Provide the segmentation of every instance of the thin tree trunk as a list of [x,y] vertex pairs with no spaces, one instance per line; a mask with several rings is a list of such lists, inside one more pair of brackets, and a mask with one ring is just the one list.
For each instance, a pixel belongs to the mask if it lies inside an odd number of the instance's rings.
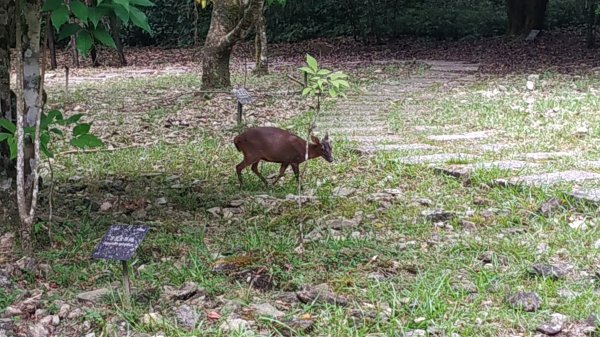
[[92,62],[93,67],[97,67],[101,65],[100,64],[98,60],[97,50],[96,45],[92,45],[90,52],[90,54]]
[[524,35],[529,33],[533,29],[542,30],[544,25],[544,19],[548,0],[506,0],[506,6],[508,18],[508,24],[507,35]]
[[[11,0],[0,0],[0,119],[5,119],[15,123],[16,121],[15,117],[16,103],[13,93],[10,88],[10,71],[11,67],[10,56],[10,48],[14,41],[14,2]],[[6,142],[0,142],[0,184],[2,176],[10,177],[14,177],[15,173],[15,162],[10,159],[10,154],[8,146]],[[0,132],[5,131],[0,127]],[[3,217],[0,217],[1,222]]]
[[111,15],[109,23],[110,27],[110,31],[116,46],[119,59],[121,66],[127,66],[127,61],[124,53],[124,49],[122,41],[120,35],[120,24],[119,20],[115,17]]
[[[41,28],[41,0],[30,0],[25,2],[23,8],[17,3],[16,17],[23,17],[23,23],[17,20],[17,43],[18,57],[16,65],[17,71],[17,147],[18,151],[17,162],[17,196],[19,212],[21,223],[21,243],[23,251],[29,258],[33,257],[33,224],[37,202],[38,185],[39,141],[39,130],[42,100],[44,62],[40,63],[40,48],[42,39]],[[23,127],[35,127],[35,139],[25,139]]]
[[264,9],[259,15],[256,21],[255,51],[256,55],[256,63],[254,71],[255,75],[264,75],[268,74],[268,53],[267,48],[268,48],[266,20]]
[[211,22],[204,48],[202,83],[203,89],[211,89],[227,87],[231,87],[229,64],[233,47],[237,42],[245,37],[255,24],[256,19],[263,8],[263,0],[249,0],[245,7],[241,5],[239,1],[235,0],[222,0],[213,2],[213,6]]
[[586,40],[587,44],[587,48],[595,48],[595,39],[596,41],[595,35],[597,16],[596,12],[597,4],[596,0],[589,0],[588,3],[589,9],[588,7],[589,13],[588,11],[587,33]]
[[55,45],[55,38],[54,29],[51,23],[51,21],[49,16],[47,16],[46,21],[46,26],[47,32],[46,30],[47,35],[48,49],[50,53],[50,59],[51,69],[54,70],[57,68],[56,50]]

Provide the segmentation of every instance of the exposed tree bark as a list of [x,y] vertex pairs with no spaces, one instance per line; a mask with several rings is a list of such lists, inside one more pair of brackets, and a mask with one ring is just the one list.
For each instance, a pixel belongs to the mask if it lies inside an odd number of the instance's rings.
[[548,0],[506,0],[506,6],[508,17],[508,26],[507,35],[521,35],[528,34],[533,29],[537,29],[539,30],[543,29],[545,14]]
[[[33,223],[37,206],[38,180],[38,172],[37,167],[40,159],[39,142],[39,129],[42,105],[43,75],[45,62],[40,63],[40,50],[42,38],[41,25],[41,14],[42,0],[28,0],[23,3],[23,9],[18,1],[16,7],[16,17],[22,17],[24,22],[17,21],[16,29],[18,57],[16,62],[17,74],[17,147],[18,151],[17,162],[17,198],[21,228],[21,245],[26,256],[33,257]],[[35,139],[25,139],[23,127],[35,127]]]
[[203,89],[211,89],[231,87],[229,66],[232,49],[237,42],[245,37],[254,26],[257,18],[261,12],[263,7],[263,0],[248,0],[245,6],[238,0],[221,0],[213,2],[213,7],[211,21],[204,48],[202,84]]
[[268,74],[268,57],[267,48],[268,46],[266,21],[265,10],[263,9],[259,14],[256,22],[256,26],[255,30],[256,34],[255,39],[255,51],[256,63],[254,71],[255,75],[264,75]]
[[[10,71],[11,67],[10,56],[10,48],[14,42],[14,2],[11,0],[0,0],[0,119],[6,119],[16,124],[16,103],[14,95],[10,88]],[[5,141],[0,144],[0,178],[4,173],[7,177],[14,176],[15,172],[15,162],[10,159],[9,149]],[[0,132],[3,131],[0,127]]]
[[96,45],[92,45],[90,52],[90,54],[92,62],[93,67],[99,67],[100,65],[99,61],[98,60],[97,50]]
[[595,35],[597,19],[596,9],[597,9],[597,0],[588,0],[588,15],[587,30],[586,43],[588,48],[595,48],[595,39],[596,41]]
[[51,69],[54,70],[57,68],[56,50],[55,45],[55,38],[54,29],[51,22],[50,17],[51,16],[47,16],[46,19],[46,26],[47,32],[46,30],[47,37],[48,49],[50,53],[50,61]]
[[110,31],[116,46],[119,59],[121,66],[127,66],[127,61],[124,53],[124,49],[122,41],[120,35],[120,28],[121,28],[119,20],[115,16],[111,16],[109,21]]

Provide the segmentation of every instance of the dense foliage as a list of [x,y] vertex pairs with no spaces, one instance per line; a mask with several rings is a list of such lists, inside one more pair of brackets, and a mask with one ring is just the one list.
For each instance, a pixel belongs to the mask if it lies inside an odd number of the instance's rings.
[[[267,14],[269,40],[276,42],[289,42],[318,37],[351,36],[361,39],[368,37],[393,37],[407,34],[444,39],[470,39],[503,34],[506,29],[506,11],[503,0],[370,0],[365,2],[356,0],[305,0],[301,1],[289,1],[283,6],[274,5],[268,7]],[[157,6],[147,10],[150,25],[155,34],[151,37],[136,28],[131,31],[127,40],[130,45],[157,45],[166,47],[194,45],[194,36],[201,42],[206,35],[210,21],[210,8],[202,9],[192,0],[157,0]],[[546,27],[555,28],[584,24],[586,18],[586,0],[550,0],[546,17]]]

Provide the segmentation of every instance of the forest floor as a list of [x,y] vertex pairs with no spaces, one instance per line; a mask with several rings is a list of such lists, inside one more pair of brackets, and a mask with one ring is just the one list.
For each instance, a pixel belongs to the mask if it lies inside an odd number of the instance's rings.
[[[445,57],[432,45],[428,61],[407,61],[401,54],[381,53],[346,58],[342,47],[338,57],[321,55],[323,66],[347,72],[354,86],[347,98],[327,102],[317,131],[332,133],[334,164],[316,158],[304,166],[304,192],[300,197],[291,172],[276,186],[266,187],[250,172],[245,172],[245,185],[240,189],[233,169],[242,158],[230,142],[238,130],[235,124],[235,100],[228,94],[201,95],[198,65],[182,61],[122,68],[73,69],[69,94],[64,93],[62,71],[48,73],[49,106],[63,110],[68,115],[83,111],[85,121],[93,121],[93,129],[113,151],[82,154],[59,154],[69,148],[59,142],[54,150],[54,222],[48,223],[49,187],[43,189],[40,222],[36,227],[37,257],[41,264],[35,274],[22,270],[7,247],[18,244],[9,234],[0,238],[0,336],[28,332],[34,336],[397,336],[587,336],[600,333],[600,237],[594,193],[599,186],[600,80],[594,69],[596,56],[576,69],[552,67],[552,60],[529,67],[507,69],[469,57]],[[242,62],[236,62],[233,83],[245,85],[257,100],[246,108],[246,124],[277,125],[300,133],[307,128],[309,101],[299,96],[299,86],[286,77],[296,75],[306,49],[288,47],[295,57],[274,62],[274,72],[264,77],[245,76]],[[132,261],[133,307],[127,307],[120,291],[120,263],[89,258],[110,223],[144,224],[151,229]],[[279,167],[264,163],[260,168],[265,176],[273,176]],[[300,232],[307,241],[303,250],[299,244]],[[53,233],[51,246],[46,229],[50,225]],[[152,52],[138,53],[151,60]]]

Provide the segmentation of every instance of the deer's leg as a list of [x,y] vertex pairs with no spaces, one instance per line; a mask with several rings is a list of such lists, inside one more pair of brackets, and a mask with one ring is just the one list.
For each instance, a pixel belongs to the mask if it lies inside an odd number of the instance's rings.
[[279,174],[274,181],[273,184],[274,186],[278,181],[278,180],[284,176],[286,170],[289,165],[289,164],[282,163],[279,172]]
[[252,171],[263,181],[266,186],[268,186],[268,182],[267,181],[260,173],[258,169],[258,164],[260,160],[255,162],[254,162],[251,167]]
[[292,163],[291,165],[296,178],[296,181],[299,182],[300,178],[300,174],[299,165],[298,163]]
[[253,162],[249,161],[248,161],[246,157],[244,157],[244,160],[236,166],[236,171],[240,185],[240,187],[243,183],[242,178],[242,173],[241,175],[242,170],[248,166]]

